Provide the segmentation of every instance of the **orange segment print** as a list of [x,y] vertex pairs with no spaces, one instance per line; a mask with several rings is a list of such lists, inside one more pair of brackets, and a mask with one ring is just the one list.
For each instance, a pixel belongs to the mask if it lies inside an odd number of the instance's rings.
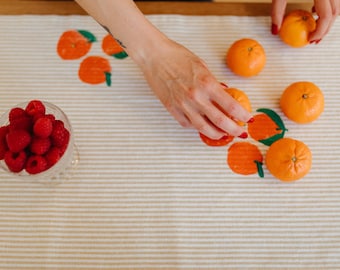
[[128,55],[112,35],[109,34],[105,36],[102,41],[102,48],[105,53],[110,56],[112,56],[118,59],[122,59],[127,57]]
[[238,174],[247,175],[258,173],[260,177],[263,177],[263,172],[262,168],[263,160],[263,156],[258,147],[252,143],[246,142],[237,142],[230,146],[228,152],[227,159],[227,163],[232,171]]
[[86,58],[81,62],[78,73],[79,77],[83,82],[91,84],[99,84],[105,82],[109,87],[111,84],[111,67],[108,60],[102,57],[98,56],[91,56]]
[[270,146],[274,142],[279,139],[283,138],[285,133],[287,130],[283,122],[278,114],[272,110],[263,108],[256,111],[261,113],[253,116],[254,120],[252,123],[248,123],[248,132],[251,138],[264,144]]
[[212,139],[208,137],[201,133],[199,133],[201,139],[206,145],[211,146],[224,146],[233,141],[234,138],[235,137],[226,135],[222,137],[219,139]]
[[96,39],[94,35],[88,31],[82,30],[70,30],[63,33],[60,37],[57,44],[57,52],[60,57],[65,60],[72,60],[80,58],[88,53],[92,45],[92,43],[96,41]]

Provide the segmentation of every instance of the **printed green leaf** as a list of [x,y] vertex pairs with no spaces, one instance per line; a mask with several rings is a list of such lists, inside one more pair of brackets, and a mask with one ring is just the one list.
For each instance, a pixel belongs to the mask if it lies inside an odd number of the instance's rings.
[[256,164],[259,177],[263,178],[264,177],[263,164],[262,162],[256,160],[254,161]]
[[284,133],[286,132],[282,131],[281,133],[276,134],[271,137],[267,138],[268,139],[259,140],[259,142],[267,146],[271,146],[274,142],[284,137]]
[[119,59],[123,59],[129,56],[128,55],[125,51],[123,51],[112,55],[114,58]]
[[267,114],[276,124],[279,128],[279,129],[283,131],[283,133],[287,130],[280,116],[274,111],[270,109],[266,108],[260,108],[256,110],[258,111],[256,112],[261,112]]
[[107,86],[111,86],[112,81],[111,80],[111,73],[109,72],[105,72],[105,74],[106,82]]
[[78,30],[78,32],[88,40],[88,42],[92,43],[97,41],[96,37],[90,32],[86,30]]

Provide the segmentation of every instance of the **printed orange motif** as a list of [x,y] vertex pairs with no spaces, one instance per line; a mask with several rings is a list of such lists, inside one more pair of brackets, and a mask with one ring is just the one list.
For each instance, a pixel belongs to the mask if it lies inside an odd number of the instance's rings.
[[291,181],[295,181],[305,176],[310,170],[312,162],[312,154],[310,150],[307,145],[300,141],[294,139],[288,138],[284,138],[277,141],[271,145],[267,152],[265,162],[268,169],[272,175],[281,180],[289,182]]
[[279,35],[282,41],[287,44],[293,47],[297,48],[306,46],[309,42],[308,38],[310,33],[316,29],[316,22],[313,16],[310,12],[303,10],[295,10],[286,15],[280,28]]
[[258,173],[260,177],[263,177],[263,173],[262,166],[263,158],[262,154],[257,146],[249,142],[237,142],[232,144],[228,150],[227,163],[232,171],[238,174],[248,175]]
[[57,50],[58,54],[62,59],[67,60],[71,60],[78,59],[87,54],[91,48],[92,44],[96,39],[94,35],[88,31],[84,30],[70,30],[65,32],[61,35],[57,44]]
[[248,77],[254,76],[260,73],[263,69],[265,65],[266,61],[266,55],[264,49],[260,43],[253,39],[246,38],[235,41],[227,51],[226,59],[226,63],[230,70],[239,76]]
[[102,41],[102,49],[107,55],[112,56],[118,59],[123,59],[127,57],[128,56],[127,54],[117,41],[116,41],[112,35],[109,34],[105,36]]
[[222,137],[219,139],[212,139],[208,137],[201,133],[199,133],[199,135],[202,141],[209,146],[224,146],[233,141],[234,137],[229,135],[226,135]]
[[111,68],[110,64],[108,60],[102,57],[98,56],[89,56],[82,61],[80,65],[78,74],[80,79],[84,82],[86,83],[93,84],[99,84],[105,82],[109,87],[111,84]]
[[284,135],[287,130],[283,122],[278,114],[274,110],[263,108],[261,108],[256,111],[260,113],[253,116],[254,120],[252,123],[248,123],[248,132],[251,138],[264,144],[270,146],[274,142],[279,139],[284,137]]

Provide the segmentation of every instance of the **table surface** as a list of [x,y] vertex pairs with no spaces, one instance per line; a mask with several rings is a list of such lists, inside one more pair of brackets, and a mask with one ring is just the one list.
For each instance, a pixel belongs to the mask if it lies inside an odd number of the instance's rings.
[[[100,44],[107,32],[89,16],[40,16],[36,14],[85,14],[73,1],[0,0],[0,13],[15,16],[0,16],[0,113],[19,102],[35,98],[48,101],[61,107],[71,120],[80,160],[72,177],[60,185],[52,187],[11,178],[0,169],[0,269],[15,270],[56,269],[60,270],[147,269],[340,269],[340,124],[339,62],[340,20],[335,21],[334,27],[322,42],[297,50],[284,45],[278,37],[270,34],[271,22],[269,16],[206,16],[150,15],[157,12],[191,14],[221,14],[239,11],[239,15],[269,13],[269,4],[215,3],[143,2],[138,4],[153,24],[170,37],[189,48],[204,60],[218,80],[245,91],[251,101],[254,114],[258,108],[270,108],[279,113],[288,130],[285,135],[306,142],[313,154],[312,170],[305,178],[294,183],[282,183],[273,178],[264,165],[265,178],[254,175],[244,176],[233,173],[225,162],[229,147],[242,140],[237,138],[230,145],[220,148],[207,147],[200,140],[196,131],[181,128],[152,94],[140,71],[129,57],[122,59],[106,56]],[[326,107],[320,119],[309,125],[297,125],[285,118],[279,107],[279,95],[290,83],[301,80],[314,82],[324,91]],[[261,42],[266,51],[267,63],[261,75],[246,79],[235,76],[225,65],[225,52],[232,42],[243,37],[251,37]],[[71,29],[89,30],[97,39],[86,56],[75,60],[62,60],[57,53],[56,45],[62,33]],[[79,79],[78,71],[82,61],[92,56],[100,56],[108,60],[112,68],[111,84],[88,85]],[[249,138],[245,141],[256,144],[265,156],[267,147]],[[25,16],[15,14],[35,14]]]
[[[136,1],[136,3],[144,14],[174,14],[197,15],[242,15],[257,16],[270,14],[270,1],[266,0],[246,0],[248,1],[240,0],[221,0],[214,2],[192,2],[170,1]],[[56,14],[63,15],[78,14],[85,15],[85,12],[78,4],[73,1],[67,0],[12,0],[1,0],[0,5],[0,14],[6,15],[29,14]],[[302,0],[289,1],[287,9],[308,8],[311,6],[311,1]]]

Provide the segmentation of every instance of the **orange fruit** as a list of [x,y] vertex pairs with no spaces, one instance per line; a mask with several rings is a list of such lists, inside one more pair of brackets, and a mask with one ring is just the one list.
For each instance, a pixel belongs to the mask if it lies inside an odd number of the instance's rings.
[[222,136],[220,139],[212,139],[208,137],[201,133],[199,133],[199,135],[201,139],[206,145],[211,146],[224,146],[233,141],[234,137],[229,135]]
[[227,51],[226,59],[226,63],[230,70],[236,74],[240,76],[247,77],[254,76],[260,73],[264,67],[266,62],[266,56],[265,51],[261,44],[253,39],[246,38],[235,41]]
[[90,32],[85,30],[70,30],[63,33],[60,37],[57,44],[57,52],[60,57],[65,60],[71,60],[80,58],[88,53],[92,45],[92,43],[96,41],[96,37]]
[[285,133],[287,130],[280,116],[273,110],[264,108],[261,108],[256,111],[261,113],[253,115],[254,121],[247,125],[248,129],[248,133],[251,138],[264,144],[270,146],[274,142],[279,139],[283,138]]
[[262,164],[263,160],[263,156],[258,147],[252,143],[246,142],[236,142],[229,147],[228,152],[227,159],[227,163],[232,171],[238,174],[247,175],[258,173],[263,178]]
[[311,82],[303,81],[293,83],[286,88],[282,94],[280,100],[280,105],[283,112],[289,119],[295,122],[300,124],[309,123],[317,119],[324,110],[324,97],[322,92],[318,86]]
[[[252,111],[251,104],[249,98],[245,92],[239,89],[235,88],[229,88],[223,84],[221,84],[223,88],[226,92],[243,106],[246,110],[250,112]],[[239,125],[244,126],[245,124],[245,123],[240,121],[236,121]]]
[[312,154],[310,150],[307,145],[300,141],[290,138],[282,138],[271,145],[268,150],[266,154],[265,162],[268,169],[271,174],[275,177],[282,181],[290,182],[298,180],[304,177],[310,170],[312,162]]
[[316,21],[311,13],[307,11],[303,10],[295,10],[286,15],[281,26],[279,33],[281,40],[285,43],[293,47],[299,48],[305,46],[310,43],[308,39],[311,32],[315,31],[316,27]]
[[99,84],[105,82],[109,87],[111,84],[111,67],[108,60],[100,56],[91,56],[86,58],[81,62],[78,73],[78,75],[81,80],[86,83],[93,84]]
[[128,56],[127,54],[121,46],[111,34],[107,34],[103,39],[102,42],[102,48],[104,52],[108,55],[112,56],[118,59],[122,59],[127,57]]

